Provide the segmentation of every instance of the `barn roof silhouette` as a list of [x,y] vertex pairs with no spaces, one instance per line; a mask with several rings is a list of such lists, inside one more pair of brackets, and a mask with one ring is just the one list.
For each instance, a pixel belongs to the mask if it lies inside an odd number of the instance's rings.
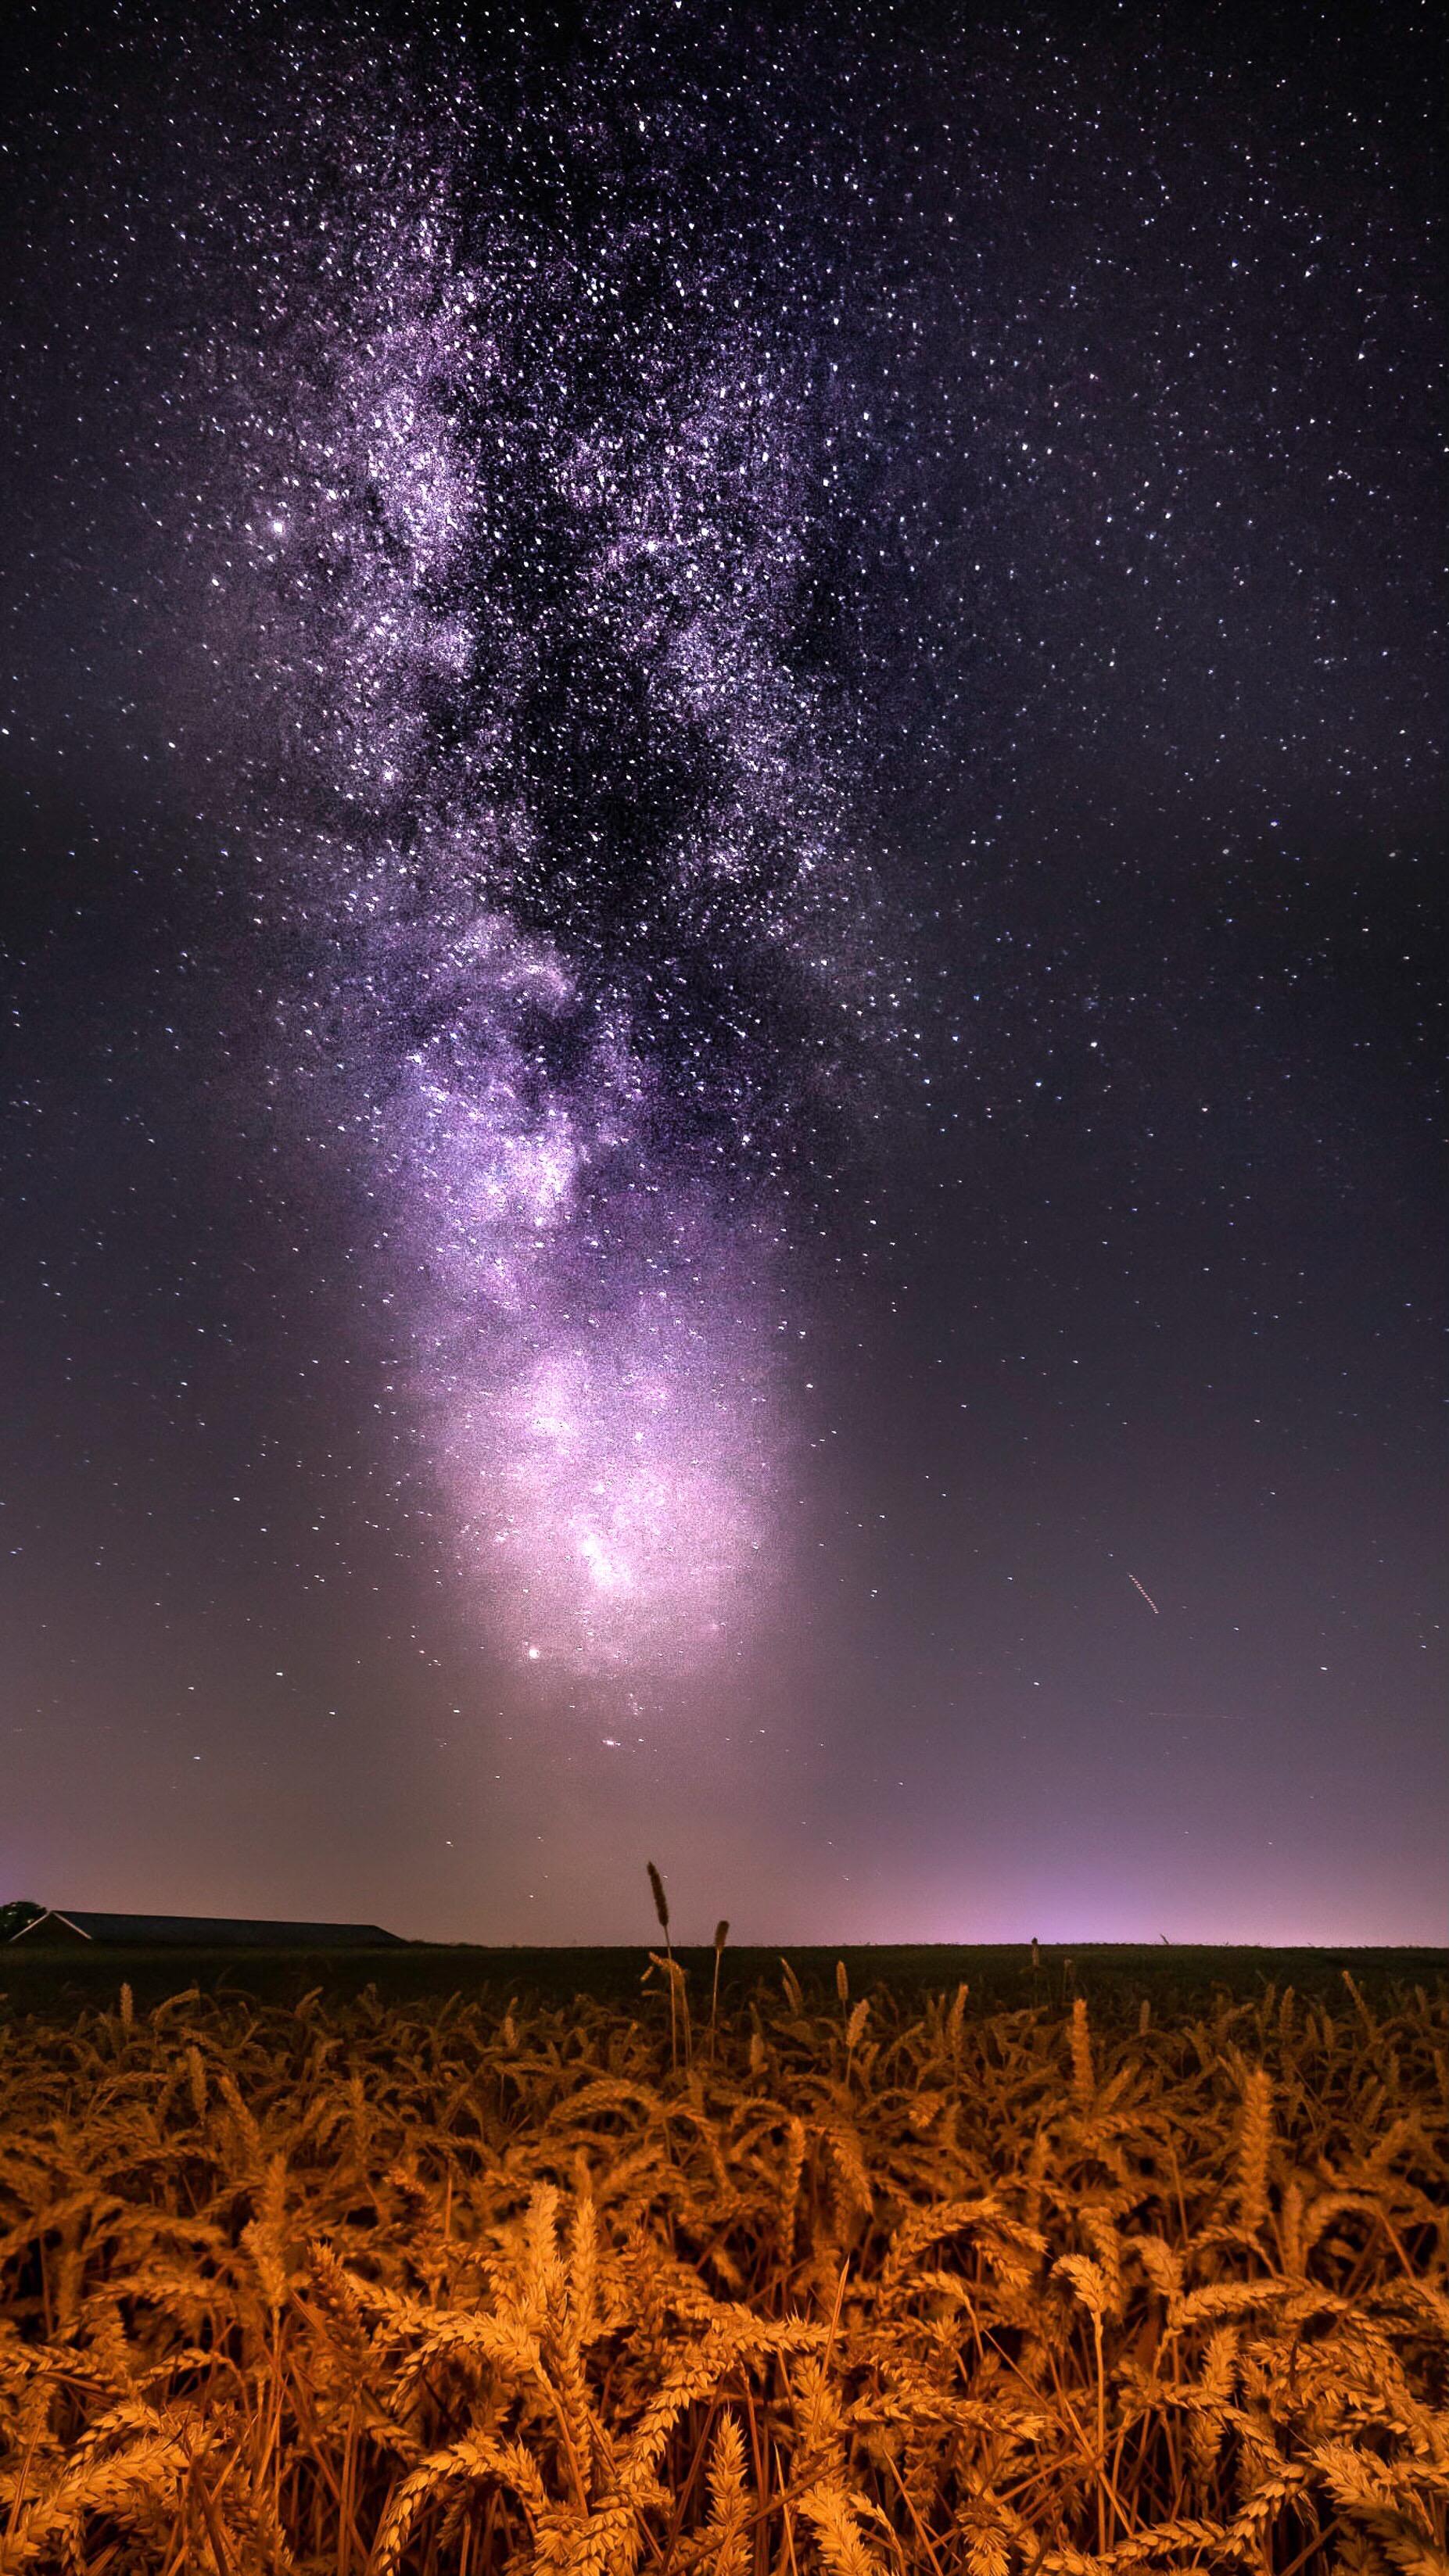
[[42,1942],[51,1940],[125,1946],[207,1948],[348,1948],[406,1946],[401,1937],[373,1924],[111,1913],[52,1907],[11,1936],[12,1941]]

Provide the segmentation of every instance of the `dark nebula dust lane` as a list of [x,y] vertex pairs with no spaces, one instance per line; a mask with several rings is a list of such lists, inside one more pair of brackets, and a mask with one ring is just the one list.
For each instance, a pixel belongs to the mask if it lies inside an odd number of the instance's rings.
[[1428,38],[1381,10],[996,21],[800,12],[777,28],[687,4],[664,11],[105,13],[16,36],[3,197],[8,229],[3,958],[4,1706],[17,1787],[0,1865],[45,1899],[294,1913],[314,1907],[464,1935],[628,1935],[641,1844],[780,1937],[1435,1937],[1442,1892],[1441,1262],[1432,1215],[1442,1081],[1441,340]]

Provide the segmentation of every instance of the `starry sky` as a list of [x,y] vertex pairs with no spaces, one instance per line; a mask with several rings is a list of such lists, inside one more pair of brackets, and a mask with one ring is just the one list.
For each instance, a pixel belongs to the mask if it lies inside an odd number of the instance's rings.
[[0,177],[5,222],[0,1232],[0,1894],[103,1907],[373,1919],[433,1940],[645,1939],[647,1856],[670,1883],[677,1937],[755,1939],[1441,1941],[1448,1935],[1442,1553],[1443,606],[1436,48],[1427,11],[1223,7],[959,12],[724,7],[191,9],[169,3],[12,27]]

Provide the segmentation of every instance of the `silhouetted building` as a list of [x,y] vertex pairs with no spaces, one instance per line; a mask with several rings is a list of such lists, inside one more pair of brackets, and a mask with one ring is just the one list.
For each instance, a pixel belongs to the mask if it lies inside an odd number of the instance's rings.
[[10,1937],[13,1943],[155,1947],[271,1949],[314,1948],[320,1949],[406,1946],[401,1937],[370,1924],[108,1913],[70,1909],[48,1909]]

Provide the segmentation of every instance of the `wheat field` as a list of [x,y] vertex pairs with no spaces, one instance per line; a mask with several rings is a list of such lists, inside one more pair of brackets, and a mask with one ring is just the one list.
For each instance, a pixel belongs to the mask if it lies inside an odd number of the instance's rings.
[[1449,2022],[1442,1994],[1400,1990],[1373,2007],[1349,1979],[1333,2009],[1285,1990],[1166,2022],[1066,2005],[975,2014],[966,1988],[921,2002],[884,1992],[809,2004],[790,1968],[719,2022],[666,1956],[633,2011],[582,1999],[568,2010],[306,1997],[293,2009],[197,1993],[58,2021],[16,2016],[0,2036],[0,2421],[0,2570],[462,2576],[533,2570],[1021,2576],[1237,2568],[1300,2576],[1447,2569],[1449,2291],[1445,2283]]

